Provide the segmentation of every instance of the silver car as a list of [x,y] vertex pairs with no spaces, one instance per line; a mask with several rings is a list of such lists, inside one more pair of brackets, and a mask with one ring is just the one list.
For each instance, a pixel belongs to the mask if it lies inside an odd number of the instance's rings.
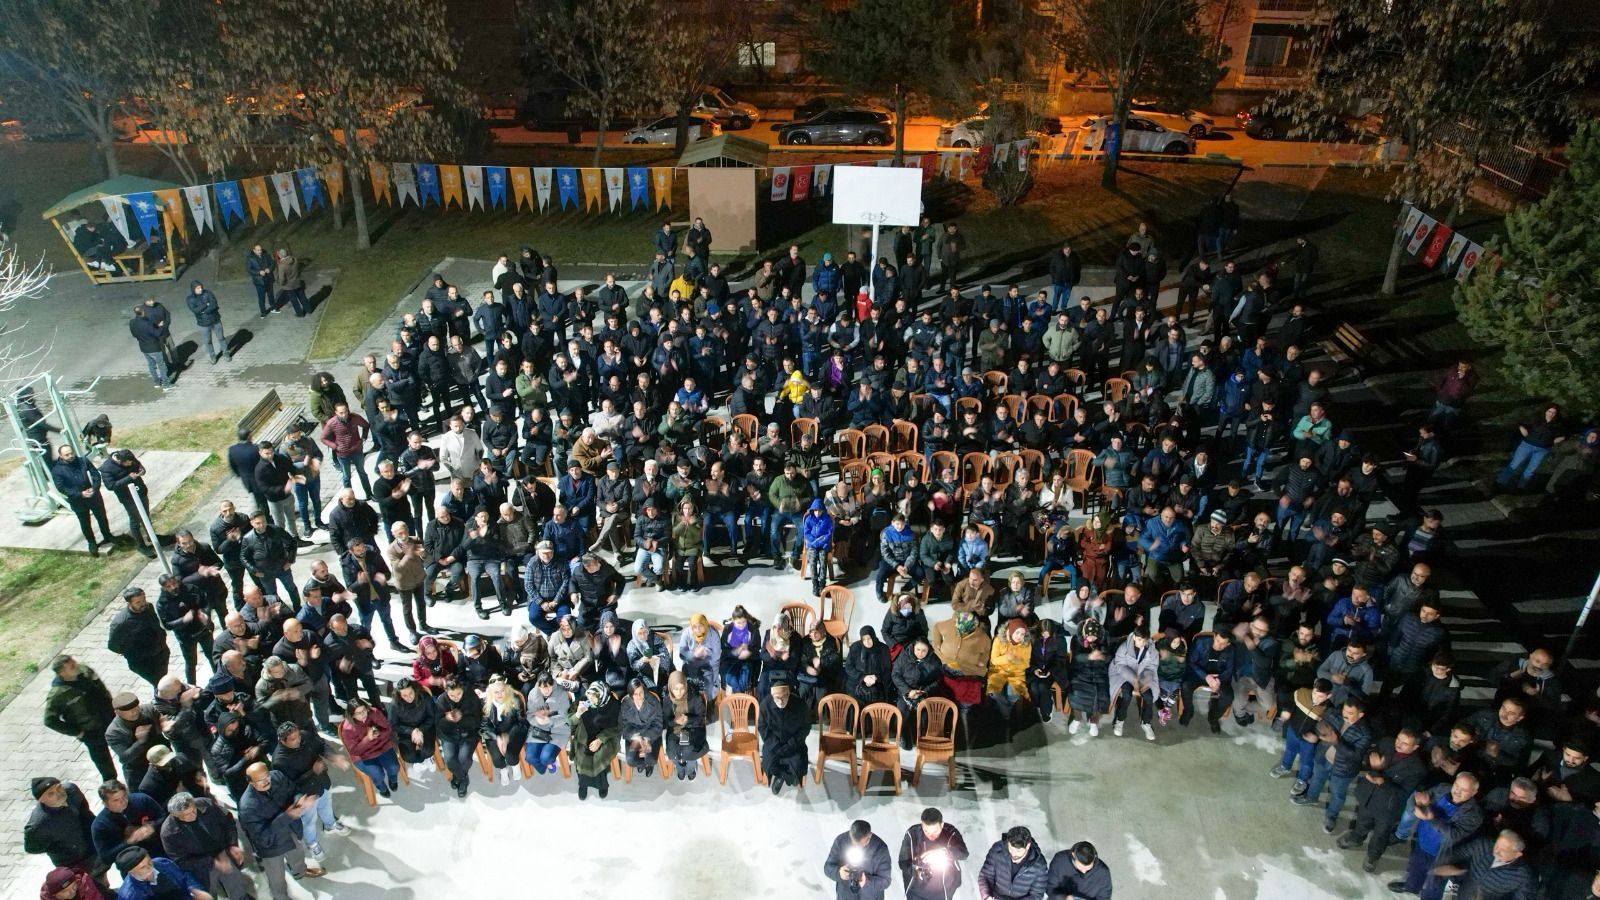
[[786,124],[778,130],[778,143],[791,145],[828,144],[883,146],[892,141],[892,117],[882,112],[856,107],[844,107],[824,111],[804,121]]
[[[646,122],[623,134],[622,139],[625,144],[674,144],[676,140],[678,120],[676,114],[670,114]],[[692,114],[689,118],[688,140],[692,142],[719,134],[721,129],[711,118]]]
[[[1130,115],[1120,143],[1120,151],[1130,153],[1161,153],[1173,155],[1186,155],[1194,152],[1194,139],[1186,133],[1165,127],[1141,115]],[[1111,116],[1091,116],[1080,125],[1089,135],[1086,146],[1095,146],[1112,121]]]

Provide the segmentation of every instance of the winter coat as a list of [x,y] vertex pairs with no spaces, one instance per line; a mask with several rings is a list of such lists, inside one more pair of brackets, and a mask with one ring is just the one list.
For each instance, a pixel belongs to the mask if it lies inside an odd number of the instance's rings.
[[[888,645],[877,639],[874,632],[874,645],[869,649],[860,640],[851,645],[845,657],[846,690],[864,706],[876,702],[893,702],[895,695],[892,683],[891,663],[889,657]],[[866,685],[863,680],[868,674],[877,677],[873,685]],[[870,633],[870,626],[862,630]]]
[[66,806],[52,809],[39,802],[35,804],[23,828],[23,850],[28,853],[47,855],[53,865],[88,869],[93,868],[93,847],[91,828],[94,817],[82,792],[75,784],[63,783],[67,796]]
[[1047,888],[1048,868],[1042,852],[1036,842],[1032,843],[1022,862],[1018,865],[1012,862],[1004,839],[995,842],[989,849],[979,872],[979,896],[985,900],[1042,900]]
[[114,717],[110,694],[104,684],[90,667],[80,663],[78,677],[69,683],[58,677],[53,679],[45,700],[43,723],[52,730],[76,738],[82,736],[102,736]]
[[[1101,715],[1110,704],[1109,688],[1111,651],[1098,643],[1092,647],[1087,645],[1081,634],[1072,639],[1070,646],[1070,658],[1068,668],[1070,680],[1070,704],[1073,710],[1094,717]],[[1097,648],[1103,658],[1097,660],[1090,657]]]
[[[219,304],[213,292],[204,288],[201,282],[195,280],[191,287],[191,292],[186,298],[186,304],[193,315],[198,326],[205,327],[220,324],[221,320]],[[197,293],[192,290],[196,287],[203,288]]]
[[1025,639],[1023,643],[1013,643],[1006,634],[992,641],[986,689],[989,694],[999,693],[1008,683],[1019,696],[1026,698],[1028,694],[1026,679],[1032,661],[1032,645]]
[[268,859],[283,855],[293,850],[301,833],[301,827],[298,819],[284,812],[296,799],[297,790],[292,780],[281,771],[273,770],[270,774],[270,786],[264,793],[253,786],[248,788],[240,804],[239,823],[257,858]]
[[1152,690],[1156,689],[1157,684],[1159,653],[1155,640],[1148,641],[1142,652],[1137,649],[1131,637],[1120,645],[1113,656],[1109,672],[1110,682],[1109,695],[1115,697],[1125,685],[1136,692],[1141,685]]
[[985,677],[989,663],[991,638],[979,628],[966,635],[957,633],[954,617],[936,623],[932,629],[930,642],[935,655],[944,666],[957,674],[968,677]]
[[[611,761],[618,754],[621,731],[617,701],[608,701],[605,707],[591,708],[582,714],[575,710],[569,719],[572,740],[570,754],[573,766],[579,776],[593,778],[608,772]],[[602,745],[596,750],[590,751],[589,744],[597,739]]]
[[184,822],[175,816],[168,816],[161,822],[160,839],[165,855],[204,886],[209,885],[215,855],[239,844],[238,826],[233,815],[210,798],[198,797],[194,800],[198,818],[193,822]]
[[360,723],[349,717],[343,718],[338,734],[353,761],[368,761],[395,749],[395,735],[387,717],[375,707],[369,709],[366,723]]

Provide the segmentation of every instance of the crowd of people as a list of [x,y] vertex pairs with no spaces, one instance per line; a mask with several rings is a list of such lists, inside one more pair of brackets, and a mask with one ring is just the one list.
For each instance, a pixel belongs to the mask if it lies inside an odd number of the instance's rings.
[[[649,283],[632,293],[609,275],[595,291],[560,292],[554,262],[530,247],[496,261],[477,306],[441,276],[347,385],[327,371],[311,379],[307,421],[274,443],[243,433],[226,455],[251,504],[222,503],[204,538],[183,530],[156,602],[132,588],[111,626],[110,647],[155,689],[152,701],[110,692],[70,657],[57,659],[46,724],[83,742],[105,781],[95,815],[78,788],[41,777],[26,847],[93,878],[112,866],[171,879],[170,857],[200,891],[235,893],[240,847],[249,844],[279,899],[287,876],[318,876],[324,835],[345,833],[331,806],[329,770],[354,766],[382,797],[400,788],[399,767],[440,772],[463,798],[480,753],[500,782],[575,768],[579,798],[608,796],[612,771],[667,766],[689,781],[708,751],[707,726],[728,694],[756,695],[761,767],[774,794],[804,781],[818,702],[832,693],[900,707],[908,722],[931,696],[957,703],[968,743],[1068,716],[1070,734],[1122,736],[1130,715],[1147,741],[1173,719],[1276,729],[1292,802],[1322,808],[1324,828],[1373,870],[1391,845],[1409,843],[1405,877],[1390,887],[1436,900],[1452,878],[1487,898],[1590,898],[1600,863],[1600,779],[1588,762],[1600,734],[1600,695],[1565,697],[1545,649],[1507,666],[1489,709],[1465,710],[1431,566],[1451,552],[1441,514],[1419,502],[1440,456],[1437,431],[1456,426],[1470,395],[1445,384],[1394,485],[1338,418],[1324,369],[1304,358],[1310,330],[1301,298],[1316,268],[1316,245],[1298,240],[1287,290],[1273,265],[1246,277],[1239,262],[1198,256],[1181,267],[1177,308],[1156,307],[1167,259],[1142,223],[1115,262],[1113,297],[1091,301],[1071,246],[1051,254],[1048,290],[961,285],[959,226],[903,228],[875,263],[864,246],[810,265],[794,246],[737,288],[711,257],[711,233],[699,219],[684,235],[658,234]],[[887,615],[840,638],[816,616],[783,616],[765,626],[743,606],[691,617],[675,635],[660,622],[620,618],[627,583],[693,591],[758,559],[800,572],[815,595],[869,574]],[[1049,864],[1025,829],[1012,829],[989,851],[979,878],[982,897],[1109,896],[1109,877],[1091,845],[1075,844]],[[888,887],[887,850],[860,822],[836,843],[825,870],[853,897]],[[106,532],[101,487],[128,491],[138,475],[89,465],[64,449],[53,470],[94,548],[91,513]],[[444,640],[427,620],[430,607],[465,600],[480,618],[523,612],[503,639]],[[374,618],[391,648],[415,661],[385,692],[376,677]],[[164,843],[170,823],[228,819],[219,787],[239,814],[179,851]],[[296,558],[324,531],[338,564]],[[330,460],[341,482],[324,512],[321,473]],[[1532,473],[1544,456],[1521,450],[1511,470]],[[923,842],[954,830],[924,817]],[[184,678],[169,670],[169,642],[184,656]],[[1535,423],[1526,440],[1556,439]],[[1400,514],[1371,514],[1387,498]]]

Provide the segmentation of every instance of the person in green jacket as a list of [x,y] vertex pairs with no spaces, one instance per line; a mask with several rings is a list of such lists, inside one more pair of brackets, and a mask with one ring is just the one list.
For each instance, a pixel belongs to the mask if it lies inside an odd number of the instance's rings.
[[[793,458],[785,462],[782,476],[774,479],[768,489],[768,499],[774,511],[769,532],[769,547],[777,565],[781,570],[786,559],[794,568],[799,568],[802,543],[800,536],[803,516],[815,494],[810,482],[802,476]],[[796,531],[791,551],[786,553],[783,544],[783,528],[791,525]]]
[[702,549],[703,529],[701,517],[692,502],[684,502],[679,505],[679,516],[672,529],[673,560],[672,564],[673,590],[696,591],[701,585],[699,576],[700,568],[698,564]]
[[609,789],[608,776],[611,764],[618,752],[620,739],[619,710],[604,682],[595,681],[586,688],[585,698],[568,718],[571,729],[571,758],[578,780],[578,797],[586,801],[590,787],[596,789],[600,798],[605,800]]
[[71,656],[59,655],[52,662],[51,667],[55,675],[47,694],[44,712],[44,724],[51,729],[79,740],[84,746],[103,780],[108,781],[116,779],[117,773],[105,736],[106,730],[114,718],[112,699],[107,687],[91,668],[80,664]]

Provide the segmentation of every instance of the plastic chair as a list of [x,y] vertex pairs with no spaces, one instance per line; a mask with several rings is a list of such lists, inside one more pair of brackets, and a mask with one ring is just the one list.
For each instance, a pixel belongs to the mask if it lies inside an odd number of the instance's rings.
[[1114,402],[1120,402],[1127,394],[1131,388],[1131,382],[1126,378],[1114,377],[1106,380],[1103,386],[1103,395],[1108,399]]
[[[662,781],[667,780],[670,774],[670,762],[665,752],[665,740],[657,751],[656,767]],[[634,767],[630,765],[624,765],[622,768],[624,784],[631,784],[634,774]]]
[[984,475],[988,474],[993,461],[987,452],[979,451],[971,451],[961,457],[961,466],[958,471],[961,481],[963,491],[969,494],[979,485]]
[[1027,398],[1026,405],[1027,413],[1030,419],[1034,412],[1040,411],[1044,412],[1048,422],[1053,410],[1053,398],[1043,394],[1032,394]]
[[818,422],[815,418],[805,417],[795,418],[791,423],[791,434],[790,438],[791,446],[799,446],[801,434],[809,432],[813,439],[814,447],[820,436],[820,427]]
[[821,784],[826,761],[830,758],[845,758],[849,763],[851,784],[857,781],[857,727],[861,713],[859,702],[848,694],[834,693],[823,697],[817,704],[817,718],[819,733],[817,758],[814,771],[814,783]]
[[1028,477],[1019,452],[1000,453],[994,458],[992,473],[996,486],[1003,491],[1016,480],[1018,471],[1023,471],[1023,477]]
[[919,446],[919,426],[914,422],[902,419],[894,419],[890,427],[891,432],[889,448],[891,452],[900,453],[917,450]]
[[848,428],[836,432],[835,439],[840,460],[851,460],[864,459],[866,455],[866,436],[860,429]]
[[857,491],[861,490],[870,480],[872,464],[865,460],[857,458],[843,460],[840,465],[841,478],[846,478],[850,480]]
[[829,584],[823,588],[820,596],[821,618],[825,631],[829,634],[842,640],[847,637],[853,610],[854,599],[853,593],[848,587],[838,584]]
[[720,452],[726,443],[728,428],[727,422],[719,416],[708,415],[700,422],[701,441],[708,449]]
[[[350,768],[363,792],[368,805],[373,807],[377,806],[377,794],[376,787],[368,775],[357,766],[353,765],[353,759]],[[410,786],[408,767],[404,759],[397,752],[396,756],[399,764],[399,780],[402,785]]]
[[886,451],[869,453],[866,459],[870,467],[882,469],[891,485],[897,483],[897,474],[899,463],[899,457]]
[[742,413],[732,417],[732,428],[738,431],[750,442],[755,442],[759,433],[760,422],[757,416],[747,413]]
[[1007,373],[997,370],[990,370],[983,374],[982,379],[992,397],[997,397],[1007,393],[1009,378]]
[[756,785],[766,785],[766,778],[761,767],[757,727],[759,723],[759,710],[754,697],[746,694],[727,693],[722,696],[719,706],[718,718],[722,731],[722,740],[718,772],[719,784],[726,785],[729,766],[734,757],[747,758],[752,763]]
[[1012,421],[1020,423],[1026,421],[1023,415],[1024,401],[1020,395],[1014,394],[1007,394],[1000,398],[999,403],[1007,408]]
[[916,471],[920,484],[925,484],[928,479],[928,467],[926,458],[919,450],[904,450],[896,456],[896,469],[902,480],[907,471]]
[[881,424],[871,424],[862,429],[866,443],[866,452],[869,457],[877,453],[890,453],[891,433],[889,427]]
[[980,523],[972,523],[988,546],[992,555],[996,538],[993,530],[990,526]]
[[918,786],[924,765],[928,763],[945,766],[947,770],[947,785],[949,790],[954,790],[956,784],[955,739],[958,717],[958,709],[955,703],[947,699],[936,697],[926,697],[917,705],[916,716],[915,762],[911,782],[914,787]]
[[973,397],[961,397],[956,400],[955,407],[956,405],[957,420],[968,411],[972,411],[981,416],[983,412],[983,403],[979,398]]
[[816,610],[808,603],[800,601],[784,603],[780,610],[780,618],[789,620],[796,634],[807,635],[817,620]]
[[932,455],[932,469],[929,473],[930,476],[937,477],[947,468],[954,470],[959,475],[961,464],[961,457],[953,451],[935,451]]
[[1044,483],[1048,460],[1043,451],[1027,448],[1019,451],[1019,459],[1031,483],[1037,488]]
[[1082,388],[1087,382],[1087,374],[1084,370],[1076,368],[1067,368],[1062,373],[1067,383],[1075,387]]
[[1073,418],[1080,401],[1076,395],[1069,393],[1063,393],[1055,396],[1052,401],[1055,417],[1050,420],[1053,422],[1065,422]]
[[1087,493],[1097,474],[1098,468],[1093,451],[1085,449],[1074,449],[1069,451],[1064,461],[1065,484],[1072,491],[1082,496],[1083,502],[1078,506],[1087,506]]
[[872,703],[861,712],[860,727],[862,736],[860,773],[858,791],[864,795],[873,769],[887,770],[893,774],[895,791],[897,795],[901,792],[900,763],[900,733],[902,722],[902,714],[896,705],[887,703]]

